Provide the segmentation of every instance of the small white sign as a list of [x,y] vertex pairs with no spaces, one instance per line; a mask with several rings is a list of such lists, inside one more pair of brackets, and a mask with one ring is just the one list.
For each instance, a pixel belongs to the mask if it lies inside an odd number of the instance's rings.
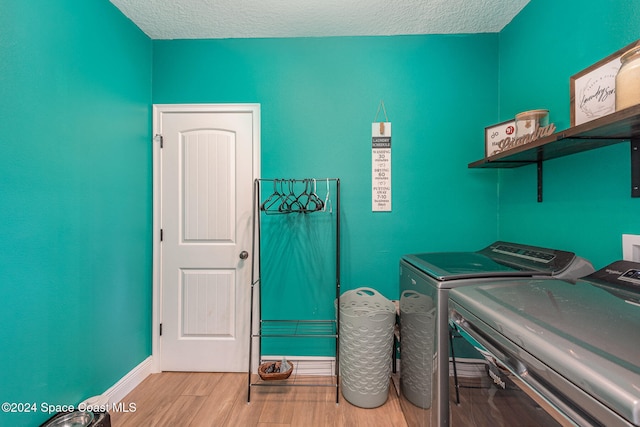
[[499,144],[502,141],[506,138],[511,138],[515,137],[515,120],[510,120],[494,125],[485,128],[485,157],[489,157],[503,151]]
[[372,211],[376,212],[391,211],[391,122],[372,123]]

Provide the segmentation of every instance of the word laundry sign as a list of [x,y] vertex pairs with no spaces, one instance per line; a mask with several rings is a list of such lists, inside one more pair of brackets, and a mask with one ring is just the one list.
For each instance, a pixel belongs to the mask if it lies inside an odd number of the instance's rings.
[[391,122],[372,123],[372,211],[376,212],[391,211]]

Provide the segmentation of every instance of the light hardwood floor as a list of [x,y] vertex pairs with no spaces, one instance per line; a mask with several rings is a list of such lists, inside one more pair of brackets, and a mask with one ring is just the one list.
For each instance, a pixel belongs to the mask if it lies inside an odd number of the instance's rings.
[[253,387],[251,391],[251,402],[247,404],[247,375],[240,373],[190,373],[165,372],[149,376],[122,401],[125,407],[135,403],[135,412],[111,413],[112,427],[168,426],[193,427],[199,426],[234,427],[335,427],[378,427],[407,427],[394,386],[390,385],[389,397],[386,403],[380,407],[372,409],[362,409],[351,404],[340,395],[338,405],[335,401],[336,391],[331,387]]

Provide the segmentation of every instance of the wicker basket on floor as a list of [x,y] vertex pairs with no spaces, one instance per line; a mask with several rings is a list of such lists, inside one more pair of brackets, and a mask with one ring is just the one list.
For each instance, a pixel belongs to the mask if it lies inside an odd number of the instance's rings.
[[293,365],[290,361],[286,361],[290,366],[288,370],[284,372],[275,372],[267,373],[266,371],[269,367],[275,363],[276,369],[280,369],[281,362],[279,361],[275,362],[271,361],[272,362],[265,362],[260,365],[258,369],[258,373],[260,377],[264,380],[283,380],[289,378],[293,370]]

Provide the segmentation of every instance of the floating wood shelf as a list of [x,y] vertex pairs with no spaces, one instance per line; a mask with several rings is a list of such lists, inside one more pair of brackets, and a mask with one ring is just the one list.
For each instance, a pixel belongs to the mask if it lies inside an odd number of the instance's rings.
[[555,133],[528,144],[522,145],[483,159],[468,164],[468,168],[512,168],[519,167],[534,163],[538,164],[538,201],[542,202],[542,165],[544,161],[627,141],[631,144],[631,197],[640,197],[640,104],[608,115]]

